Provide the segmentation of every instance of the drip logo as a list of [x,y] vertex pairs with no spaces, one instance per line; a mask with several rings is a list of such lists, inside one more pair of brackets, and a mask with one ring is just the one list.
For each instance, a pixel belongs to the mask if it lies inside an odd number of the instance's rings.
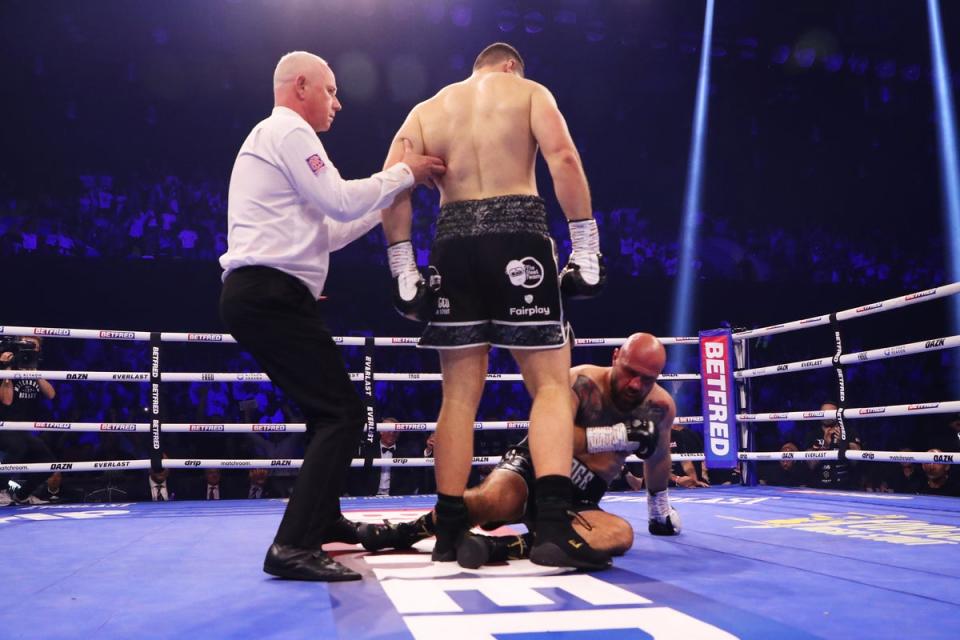
[[543,281],[545,272],[541,263],[533,257],[528,256],[518,260],[512,260],[508,262],[505,272],[509,280],[512,285],[527,288],[537,288]]

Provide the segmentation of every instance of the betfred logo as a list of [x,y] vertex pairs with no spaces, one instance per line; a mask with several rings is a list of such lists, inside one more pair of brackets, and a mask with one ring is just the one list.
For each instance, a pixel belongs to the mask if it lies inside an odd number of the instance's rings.
[[855,313],[861,313],[881,308],[883,307],[883,303],[876,303],[868,305],[862,306],[855,309]]
[[936,288],[908,295],[904,297],[904,300],[907,301],[913,300],[929,296],[934,294],[938,291]]
[[133,423],[102,423],[98,426],[100,431],[111,432],[133,432],[137,430],[137,425]]
[[529,429],[529,421],[507,421],[507,429]]
[[135,339],[135,333],[127,331],[99,331],[99,337],[105,339],[114,339],[131,340]]
[[880,414],[885,413],[886,409],[885,407],[877,407],[875,408],[866,408],[858,410],[858,414],[861,415]]
[[219,334],[206,334],[188,333],[187,338],[188,342],[223,342],[223,335]]
[[908,405],[907,410],[912,411],[928,409],[934,409],[939,407],[939,403],[925,403],[923,404],[914,404]]
[[788,413],[769,413],[769,420],[784,420],[788,419]]
[[40,336],[71,336],[71,329],[43,328],[34,328],[33,333]]
[[800,321],[799,322],[800,325],[808,324],[816,322],[820,322],[822,320],[823,316],[820,316],[812,318],[804,319]]
[[253,425],[252,431],[257,432],[283,432],[287,430],[287,424],[259,424],[257,425]]
[[221,424],[192,424],[187,428],[191,432],[221,432],[225,431],[225,425]]
[[605,344],[606,340],[602,338],[583,338],[575,340],[578,345]]
[[802,414],[803,418],[824,418],[824,411],[809,411]]
[[426,423],[398,423],[394,425],[396,431],[425,431],[429,428]]
[[416,344],[419,342],[419,338],[413,337],[395,337],[391,339],[391,344]]
[[67,430],[71,429],[71,423],[67,422],[35,422],[35,428],[43,430]]

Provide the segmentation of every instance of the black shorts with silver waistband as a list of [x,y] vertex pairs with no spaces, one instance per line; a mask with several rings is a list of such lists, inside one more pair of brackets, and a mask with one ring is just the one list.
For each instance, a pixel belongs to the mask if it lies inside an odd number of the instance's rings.
[[[606,481],[590,469],[582,462],[575,457],[572,459],[571,478],[573,489],[571,509],[577,513],[584,511],[601,510],[599,503],[608,488]],[[527,484],[528,494],[524,520],[535,518],[535,477],[532,457],[528,443],[528,438],[524,439],[506,451],[495,469],[504,469],[518,474]]]
[[442,349],[486,345],[514,348],[550,348],[563,346],[569,337],[560,296],[555,246],[548,232],[544,202],[537,196],[511,195],[450,203],[442,206],[430,260],[430,274],[439,281],[437,308],[420,341],[418,346]]

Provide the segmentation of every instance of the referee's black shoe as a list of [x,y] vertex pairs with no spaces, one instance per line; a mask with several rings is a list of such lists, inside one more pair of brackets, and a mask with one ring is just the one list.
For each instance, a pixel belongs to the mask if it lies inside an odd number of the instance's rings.
[[263,569],[266,573],[283,579],[332,582],[358,580],[362,578],[360,574],[334,561],[331,557],[321,550],[311,550],[274,543],[269,549],[264,562]]

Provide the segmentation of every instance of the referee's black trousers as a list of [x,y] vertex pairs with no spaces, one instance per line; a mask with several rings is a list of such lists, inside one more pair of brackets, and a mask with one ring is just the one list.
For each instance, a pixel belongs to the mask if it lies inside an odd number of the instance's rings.
[[305,415],[307,427],[307,448],[294,490],[275,538],[276,543],[305,548],[320,548],[326,528],[340,517],[339,497],[365,421],[365,406],[350,379],[341,354],[322,318],[318,303],[304,284],[294,277],[273,268],[254,266],[235,269],[224,281],[220,302],[220,315],[225,325],[240,345],[252,355],[275,385],[296,402]]

